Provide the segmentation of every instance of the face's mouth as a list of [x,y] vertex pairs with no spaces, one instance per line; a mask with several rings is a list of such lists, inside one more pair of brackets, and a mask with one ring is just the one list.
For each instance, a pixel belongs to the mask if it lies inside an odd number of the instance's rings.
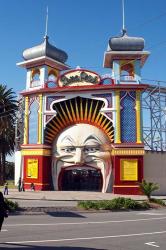
[[92,166],[94,165],[86,164],[70,164],[72,165],[68,165],[64,168],[67,169],[65,170],[70,169],[85,170],[89,170],[87,169],[92,170],[97,169],[97,167]]

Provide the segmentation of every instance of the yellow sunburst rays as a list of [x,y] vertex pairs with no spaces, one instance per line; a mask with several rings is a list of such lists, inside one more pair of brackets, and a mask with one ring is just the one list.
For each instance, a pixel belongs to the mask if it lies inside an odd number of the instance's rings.
[[[60,126],[57,126],[57,123],[55,123],[54,119],[53,122],[49,124],[49,125],[51,128],[48,128],[48,129],[50,132],[57,133],[59,131]],[[58,128],[59,127],[59,128]],[[52,129],[51,129],[52,128]]]
[[99,101],[97,101],[97,103],[91,120],[93,123],[96,116],[96,114],[98,107]]
[[50,142],[52,141],[56,133],[54,130],[50,129],[49,130],[47,133],[46,140]]
[[[66,126],[66,123],[64,118],[58,108],[56,107],[57,112],[57,117],[59,115],[61,120],[61,122],[59,119],[58,123],[60,121],[62,125],[62,128]],[[55,118],[57,119],[58,117]]]
[[52,121],[55,127],[57,127],[58,129],[62,129],[60,128],[64,125],[63,124],[60,119],[56,116],[56,121],[54,120]]
[[112,123],[111,126],[106,129],[105,131],[108,135],[112,142],[114,139],[114,129]]
[[94,121],[96,125],[97,123],[98,125],[98,121],[101,115],[101,113],[99,111]]
[[87,121],[87,117],[88,109],[88,99],[86,99],[85,109],[84,120]]
[[73,118],[74,122],[76,122],[76,118],[74,110],[70,99],[70,106]]
[[55,133],[59,132],[58,131],[58,128],[60,128],[60,126],[58,126],[58,124],[53,121],[55,120],[53,120],[49,123],[49,127],[47,127],[47,132],[48,136],[53,137]]
[[112,143],[114,139],[114,130],[112,122],[110,121],[108,117],[101,113],[100,112],[101,106],[100,108],[101,101],[98,100],[78,97],[77,98],[69,100],[63,102],[63,106],[60,102],[56,107],[57,114],[53,119],[53,120],[49,122],[46,132],[45,137],[46,141],[50,142],[50,144],[55,137],[57,133],[58,133],[64,128],[70,125],[71,124],[82,122],[86,123],[86,122],[90,123],[95,126],[100,127],[110,139]]
[[112,132],[108,133],[108,135],[112,143],[114,140],[114,131],[110,131]]
[[60,103],[60,107],[62,111],[63,115],[65,119],[64,123],[65,122],[66,122],[65,126],[66,125],[70,124],[70,122],[67,115],[64,110],[62,106],[61,105]]
[[72,124],[74,120],[73,119],[71,115],[66,102],[65,101],[65,105],[69,119]]
[[101,124],[101,128],[104,128],[104,126],[107,120],[107,117],[105,117],[102,122]]
[[77,99],[75,99],[75,103],[76,113],[77,122],[81,121],[80,120],[80,117],[78,107]]
[[[103,128],[106,132],[108,130],[108,132],[110,128],[107,127],[111,124],[111,121],[109,121]],[[108,128],[109,129],[107,129],[107,128]]]
[[103,119],[103,115],[101,114],[100,113],[100,117],[97,123],[99,127],[101,127],[102,119]]
[[83,121],[83,107],[82,98],[80,98],[80,120]]
[[[66,123],[65,123],[63,118],[61,114],[60,114],[58,109],[57,108],[58,113],[56,117],[56,121],[53,119],[49,124],[50,127],[48,127],[47,136],[45,137],[49,140],[46,141],[48,141],[52,140],[61,129],[65,127]],[[58,116],[59,113],[60,119]]]
[[49,125],[50,127],[48,128],[47,135],[47,139],[49,140],[46,140],[51,142],[52,140],[58,132],[59,130],[57,127],[57,122],[56,125],[54,121],[53,120],[54,126],[51,122]]
[[90,122],[91,121],[92,113],[93,100],[92,99],[90,106],[88,117],[88,122]]

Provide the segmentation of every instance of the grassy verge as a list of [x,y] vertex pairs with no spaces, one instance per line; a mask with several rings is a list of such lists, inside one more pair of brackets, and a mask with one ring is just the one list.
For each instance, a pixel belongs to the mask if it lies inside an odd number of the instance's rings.
[[[7,180],[6,182],[8,183],[8,187],[9,189],[13,189],[17,188],[14,183],[14,180]],[[0,186],[0,189],[3,189],[4,186]]]

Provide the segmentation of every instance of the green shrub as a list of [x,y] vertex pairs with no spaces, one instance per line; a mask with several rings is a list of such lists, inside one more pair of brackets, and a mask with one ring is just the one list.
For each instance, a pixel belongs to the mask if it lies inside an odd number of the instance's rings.
[[86,209],[86,210],[91,209],[100,210],[98,209],[108,210],[112,210],[129,209],[148,209],[150,206],[148,202],[139,202],[131,199],[129,198],[119,197],[111,200],[93,201],[82,201],[78,202],[78,207],[80,207]]
[[112,209],[110,208],[111,206],[111,200],[101,200],[103,201],[99,201],[99,209],[108,210]]
[[129,198],[127,198],[125,199],[124,208],[127,209],[136,209],[140,208],[140,203],[137,201],[133,200]]
[[99,208],[98,202],[94,201],[80,201],[79,203],[78,201],[78,206],[87,210],[90,209],[94,209],[98,210]]
[[141,208],[144,209],[149,209],[150,207],[149,203],[146,201],[144,201],[139,204],[141,204]]
[[10,211],[14,211],[18,210],[19,207],[17,202],[12,202],[14,201],[9,200],[6,198],[5,197],[5,201],[8,206],[10,210]]
[[159,199],[151,198],[150,201],[151,202],[158,204],[162,206],[166,206],[166,204],[163,200]]
[[151,200],[151,196],[153,191],[155,191],[159,189],[159,185],[157,183],[149,182],[145,181],[147,180],[143,180],[142,183],[139,184],[140,188],[142,191],[144,195],[146,195],[149,201]]
[[115,198],[110,201],[110,209],[114,210],[115,209],[120,209],[124,208],[125,200],[125,198],[121,197],[117,197],[119,198]]
[[[82,201],[78,202],[78,207],[80,207],[88,210],[89,209],[93,209],[97,210],[101,209],[106,210],[112,210],[129,209],[147,209],[150,207],[149,203],[145,201],[141,202],[133,200],[130,198],[119,197],[111,200],[93,201]],[[158,199],[157,201],[159,201]]]

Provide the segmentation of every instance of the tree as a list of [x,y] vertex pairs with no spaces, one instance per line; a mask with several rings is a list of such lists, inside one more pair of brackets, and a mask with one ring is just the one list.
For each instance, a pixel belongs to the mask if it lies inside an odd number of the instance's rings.
[[14,162],[10,162],[6,161],[5,164],[5,169],[6,179],[9,180],[14,180]]
[[143,180],[141,184],[140,182],[140,187],[142,191],[144,194],[145,195],[147,196],[149,202],[151,200],[151,196],[153,191],[155,191],[159,189],[159,185],[157,183],[149,182],[145,181],[147,180]]
[[7,86],[5,85],[0,84],[0,184],[4,184],[3,183],[5,179],[5,163],[7,154],[11,155],[14,151],[15,139],[15,124],[17,107],[17,103],[15,94],[11,88],[7,90]]

